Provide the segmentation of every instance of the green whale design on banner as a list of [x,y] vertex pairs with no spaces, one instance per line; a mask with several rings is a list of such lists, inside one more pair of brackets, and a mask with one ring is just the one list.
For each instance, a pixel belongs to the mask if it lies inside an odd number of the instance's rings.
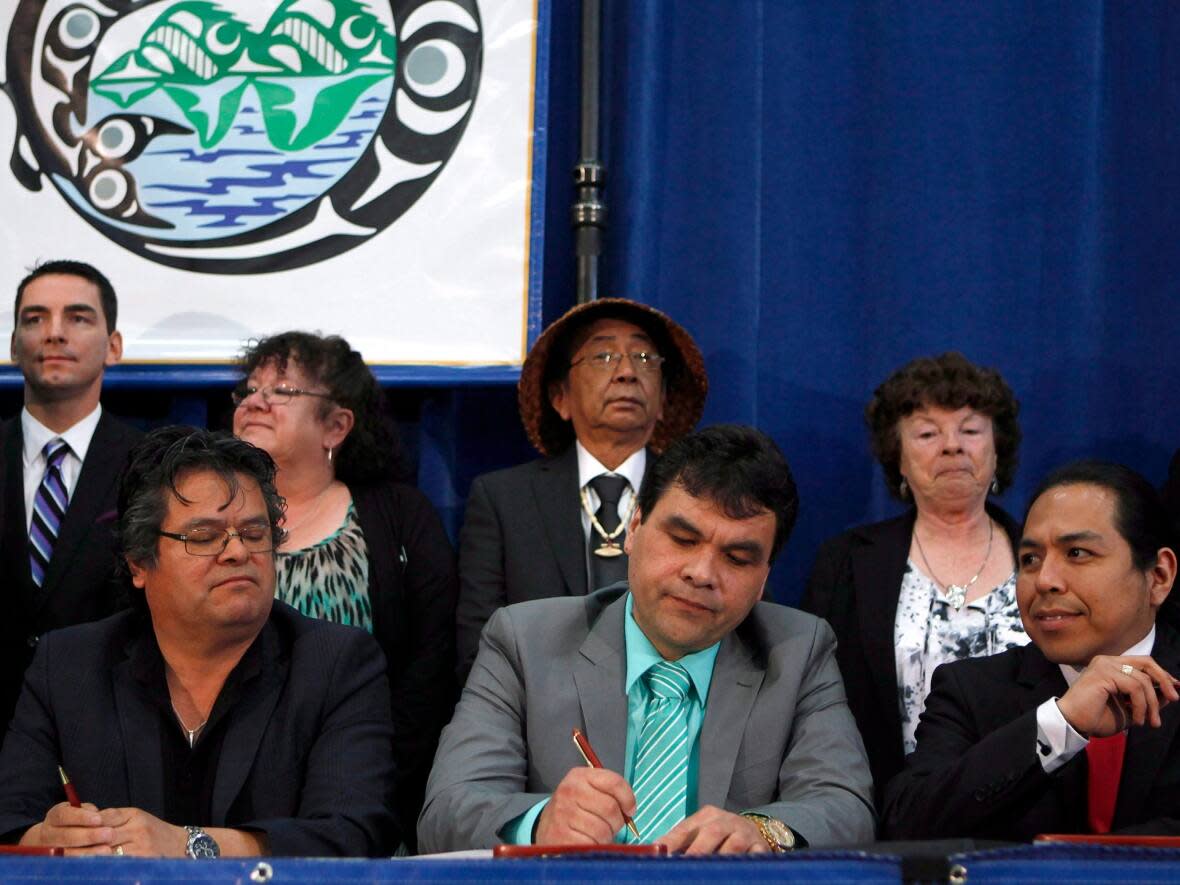
[[251,89],[257,97],[269,143],[278,150],[299,151],[334,133],[364,93],[375,83],[394,76],[398,41],[358,0],[284,0],[259,31],[210,0],[192,0],[172,6],[148,27],[138,47],[123,54],[91,81],[93,90],[128,110],[160,89],[169,96],[195,130],[204,149],[217,145],[227,135]]

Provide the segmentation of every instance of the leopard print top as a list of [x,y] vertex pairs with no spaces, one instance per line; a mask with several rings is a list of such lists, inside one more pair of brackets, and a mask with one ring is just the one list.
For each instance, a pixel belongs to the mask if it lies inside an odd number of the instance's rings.
[[308,547],[299,550],[276,553],[276,597],[307,616],[363,628],[371,633],[373,628],[372,609],[369,597],[369,560],[366,542],[355,512],[355,503],[350,503],[341,527],[332,535]]

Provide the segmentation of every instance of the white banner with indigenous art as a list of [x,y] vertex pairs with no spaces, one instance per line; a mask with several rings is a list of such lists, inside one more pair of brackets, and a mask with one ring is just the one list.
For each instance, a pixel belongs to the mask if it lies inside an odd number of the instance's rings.
[[[342,334],[373,364],[518,364],[525,354],[530,287],[539,263],[543,146],[535,136],[534,105],[543,95],[542,0],[0,0],[0,38],[6,47],[0,102],[0,149],[12,160],[0,164],[0,293],[9,296],[34,261],[64,258],[86,261],[101,269],[116,286],[127,361],[178,363],[226,362],[252,337],[295,328]],[[3,333],[11,331],[11,310],[4,309]]]

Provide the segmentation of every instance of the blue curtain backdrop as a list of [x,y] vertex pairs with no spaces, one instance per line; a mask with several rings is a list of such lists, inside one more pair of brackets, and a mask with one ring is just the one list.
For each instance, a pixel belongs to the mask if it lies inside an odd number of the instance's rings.
[[[955,349],[1002,372],[1021,400],[1025,438],[1016,485],[1000,502],[1019,516],[1033,485],[1052,465],[1091,454],[1125,461],[1159,482],[1180,439],[1176,308],[1180,291],[1180,4],[1172,2],[793,2],[789,0],[605,0],[604,134],[610,213],[602,293],[632,296],[669,312],[694,333],[705,355],[712,386],[704,421],[748,421],[775,437],[794,468],[803,503],[798,527],[771,581],[776,599],[796,601],[820,541],[850,525],[897,513],[868,450],[861,412],[875,385],[910,358]],[[576,14],[560,2],[555,6],[546,315],[551,318],[571,303],[566,208],[575,142],[556,130],[576,124]],[[505,451],[520,442],[516,429],[507,431]]]

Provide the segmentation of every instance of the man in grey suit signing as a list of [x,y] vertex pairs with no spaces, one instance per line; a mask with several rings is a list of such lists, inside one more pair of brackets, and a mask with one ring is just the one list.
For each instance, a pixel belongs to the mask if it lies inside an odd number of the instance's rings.
[[[760,601],[770,567],[793,526],[798,498],[788,466],[772,440],[750,427],[715,426],[678,440],[647,470],[626,538],[629,580],[586,596],[543,599],[504,607],[491,618],[454,718],[442,735],[419,824],[419,845],[426,852],[489,847],[500,842],[546,844],[663,843],[672,851],[692,854],[776,851],[871,841],[873,834],[871,780],[862,743],[846,702],[828,624],[796,610]],[[580,729],[601,758],[602,768],[586,768],[570,736]]]

